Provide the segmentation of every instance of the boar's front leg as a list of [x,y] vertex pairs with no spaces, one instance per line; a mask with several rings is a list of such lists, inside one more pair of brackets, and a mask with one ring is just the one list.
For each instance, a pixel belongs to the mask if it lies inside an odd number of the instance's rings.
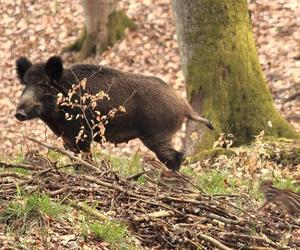
[[69,150],[73,152],[78,156],[80,154],[82,159],[92,164],[94,164],[92,157],[92,154],[90,148],[90,144],[89,140],[79,141],[80,142],[76,143],[75,139],[70,139],[72,138],[63,135],[62,137],[64,144],[65,149]]
[[166,140],[162,141],[157,141],[154,139],[150,139],[146,138],[148,139],[142,139],[142,140],[146,147],[147,147],[155,153],[159,160],[163,163],[170,169],[174,171],[178,171],[180,167],[183,160],[183,153],[179,152],[172,147],[171,143],[171,139]]

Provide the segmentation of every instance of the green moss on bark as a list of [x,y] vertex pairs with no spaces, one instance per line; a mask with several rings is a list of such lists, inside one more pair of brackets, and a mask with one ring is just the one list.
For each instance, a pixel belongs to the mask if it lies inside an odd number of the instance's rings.
[[[234,145],[240,145],[252,141],[257,134],[264,130],[266,135],[278,137],[299,138],[299,134],[288,124],[274,108],[274,104],[259,64],[253,36],[251,23],[248,12],[246,0],[200,0],[201,8],[197,8],[190,14],[198,28],[194,29],[184,35],[184,43],[193,44],[197,48],[192,51],[192,57],[188,60],[185,72],[188,96],[193,104],[193,98],[199,96],[203,97],[199,113],[212,120],[218,131],[234,134]],[[197,145],[197,149],[210,148],[216,138],[210,134],[206,134]]]
[[126,14],[122,11],[115,11],[110,14],[109,18],[108,27],[108,45],[111,46],[124,37],[125,33],[125,30],[128,28],[132,30],[136,28],[136,26],[134,22],[126,16]]
[[87,35],[85,25],[82,29],[80,34],[78,38],[72,43],[68,46],[64,48],[63,47],[63,52],[80,51],[85,40]]
[[108,29],[108,40],[106,44],[99,44],[96,39],[98,38],[94,36],[88,36],[86,31],[86,27],[83,27],[79,37],[71,44],[63,49],[63,52],[74,51],[79,51],[80,53],[78,57],[80,61],[95,53],[96,52],[95,48],[97,47],[97,53],[101,53],[107,49],[107,47],[112,46],[119,40],[123,38],[125,34],[125,30],[128,28],[132,30],[136,28],[135,23],[130,19],[129,19],[123,11],[113,11],[108,18],[109,20],[107,25]]

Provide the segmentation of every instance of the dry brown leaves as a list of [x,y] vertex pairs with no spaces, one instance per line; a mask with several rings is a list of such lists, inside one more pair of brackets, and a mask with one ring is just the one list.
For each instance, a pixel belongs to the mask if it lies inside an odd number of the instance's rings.
[[300,96],[291,101],[286,102],[286,99],[295,94],[300,92],[300,28],[300,2],[297,0],[279,0],[275,1],[269,0],[249,0],[249,8],[251,12],[254,32],[259,56],[259,60],[274,97],[277,109],[281,111],[286,118],[295,126],[298,131],[300,130]]
[[[0,66],[1,70],[0,75],[0,151],[9,154],[20,150],[24,151],[27,147],[22,134],[27,134],[42,139],[46,139],[53,143],[57,141],[52,134],[41,121],[17,122],[13,115],[22,88],[17,81],[14,66],[16,58],[20,56],[27,56],[34,62],[46,60],[50,55],[61,54],[62,48],[71,43],[78,36],[83,20],[82,9],[79,1],[64,0],[58,1],[45,1],[41,0],[33,1],[19,0],[15,1],[3,0],[0,7],[1,18],[0,23],[0,49],[1,57]],[[94,58],[88,59],[84,62],[108,65],[127,71],[154,75],[162,78],[170,84],[183,95],[185,95],[183,76],[181,71],[170,0],[143,1],[139,0],[124,0],[119,4],[135,22],[138,26],[137,30],[129,32],[125,39],[103,54]],[[299,14],[300,12],[298,0],[281,0],[277,1],[265,0],[252,0],[249,5],[252,14],[252,18],[257,45],[261,63],[267,79],[276,99],[277,107],[292,123],[299,130],[300,111],[299,97],[291,101],[285,103],[281,101],[298,91],[300,87],[290,87],[299,82],[300,74],[298,57],[300,52]],[[125,154],[140,147],[140,142],[134,141],[126,145],[120,145]],[[67,64],[74,63],[74,54],[64,54],[63,58]],[[180,138],[176,138],[176,144],[180,145]],[[281,88],[288,88],[283,92]]]

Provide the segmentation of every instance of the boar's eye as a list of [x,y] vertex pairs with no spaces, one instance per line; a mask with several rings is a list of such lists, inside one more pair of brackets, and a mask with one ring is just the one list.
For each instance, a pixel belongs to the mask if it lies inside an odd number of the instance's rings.
[[31,66],[32,65],[30,61],[25,57],[21,57],[16,60],[16,67],[17,75],[21,82],[21,83],[25,84],[24,80],[24,76],[26,72]]
[[40,81],[36,83],[38,84],[37,85],[43,86],[47,86],[48,85],[47,81]]

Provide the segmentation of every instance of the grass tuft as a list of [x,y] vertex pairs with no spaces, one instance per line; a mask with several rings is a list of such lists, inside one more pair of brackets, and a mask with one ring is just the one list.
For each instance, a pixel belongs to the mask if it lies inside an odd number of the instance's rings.
[[114,245],[122,243],[125,239],[127,235],[127,228],[125,225],[112,221],[110,221],[103,224],[98,223],[100,222],[95,222],[92,224],[90,226],[91,233],[97,238],[108,243],[112,245]]
[[108,157],[112,164],[113,170],[118,172],[122,177],[127,177],[131,175],[138,174],[136,173],[142,172],[142,168],[143,169],[141,164],[140,157],[138,154],[134,154],[131,158],[120,157],[116,157],[112,155],[109,155]]
[[14,229],[21,229],[21,232],[23,232],[33,223],[38,223],[39,226],[43,225],[47,217],[51,217],[56,218],[62,213],[66,210],[66,207],[58,203],[53,202],[49,197],[43,194],[35,193],[25,197],[20,196],[15,200],[7,204],[7,205],[0,214],[0,222],[5,223]]

